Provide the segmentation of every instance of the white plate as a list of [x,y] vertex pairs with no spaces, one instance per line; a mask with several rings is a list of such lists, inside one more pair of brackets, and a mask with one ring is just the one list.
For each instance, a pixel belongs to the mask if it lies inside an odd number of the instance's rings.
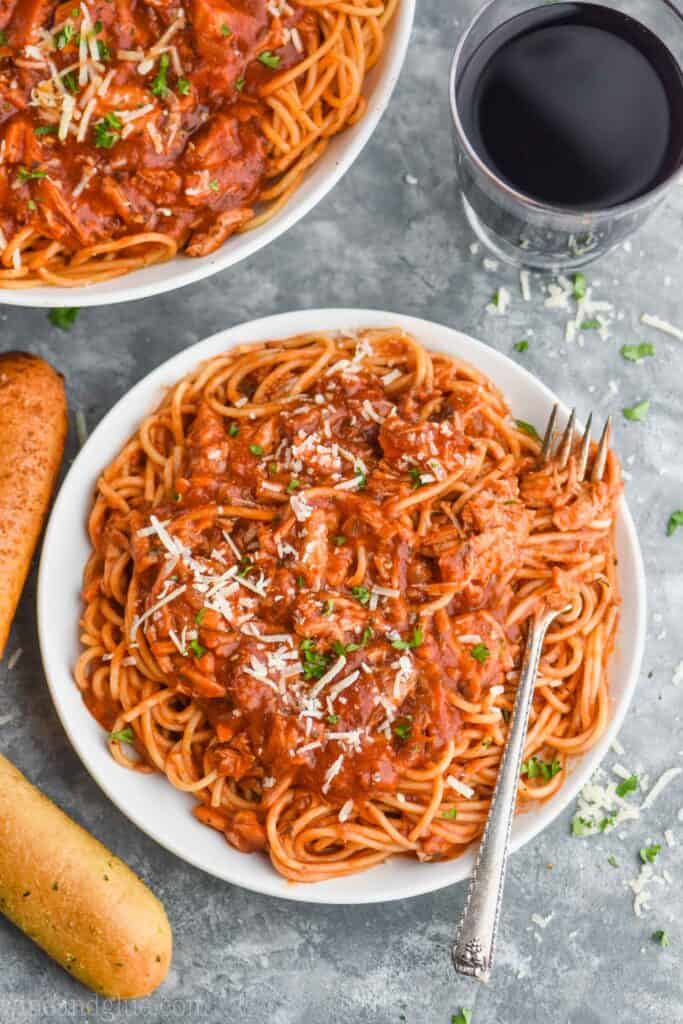
[[398,79],[406,54],[414,17],[416,0],[400,0],[399,6],[386,31],[386,47],[381,59],[368,75],[363,89],[368,108],[360,120],[333,138],[323,156],[306,175],[301,185],[285,206],[262,227],[232,237],[214,254],[199,259],[180,255],[168,262],[154,265],[119,278],[86,287],[70,288],[46,287],[0,290],[0,304],[47,308],[100,306],[141,299],[173,290],[203,279],[234,265],[267,245],[294,225],[320,202],[350,168],[375,130],[388,104]]
[[[471,851],[454,861],[427,864],[399,857],[360,875],[310,885],[292,884],[277,875],[266,856],[240,854],[217,832],[199,823],[190,812],[195,800],[173,788],[163,775],[139,775],[119,766],[110,756],[102,729],[85,708],[71,672],[78,654],[81,574],[90,550],[85,526],[98,476],[161,399],[164,390],[205,359],[239,343],[294,335],[313,330],[400,325],[428,347],[467,359],[490,377],[503,391],[515,415],[540,426],[545,422],[556,396],[527,371],[489,347],[454,330],[422,320],[386,312],[339,309],[302,311],[270,317],[224,331],[182,352],[148,375],[118,402],[93,433],[75,461],[55,502],[45,538],[38,583],[38,627],[43,660],[54,703],[69,738],[93,778],[124,814],[160,844],[192,864],[216,876],[258,892],[301,901],[338,904],[359,904],[403,898],[430,892],[468,877],[474,860]],[[633,521],[623,501],[616,526],[619,573],[623,601],[618,638],[610,672],[610,723],[600,742],[577,763],[561,790],[547,803],[518,817],[513,827],[513,850],[528,842],[559,815],[596,768],[623,721],[636,684],[644,645],[646,598],[643,565]]]

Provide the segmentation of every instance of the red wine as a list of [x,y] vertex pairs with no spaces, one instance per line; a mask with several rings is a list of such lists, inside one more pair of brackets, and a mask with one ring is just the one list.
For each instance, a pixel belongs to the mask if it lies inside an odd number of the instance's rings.
[[604,210],[644,195],[668,179],[683,162],[683,71],[663,41],[637,20],[598,4],[554,3],[515,16],[492,32],[472,55],[458,83],[457,100],[464,127],[478,155],[505,182],[532,199],[569,209]]

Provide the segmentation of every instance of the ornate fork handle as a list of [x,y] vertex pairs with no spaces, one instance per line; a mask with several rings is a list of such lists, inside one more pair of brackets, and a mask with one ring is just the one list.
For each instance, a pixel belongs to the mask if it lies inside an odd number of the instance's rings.
[[478,853],[461,921],[452,951],[453,961],[456,971],[486,982],[492,967],[504,885],[511,831],[529,715],[543,643],[547,629],[560,612],[548,611],[535,619],[529,631],[508,740],[503,754],[487,820]]

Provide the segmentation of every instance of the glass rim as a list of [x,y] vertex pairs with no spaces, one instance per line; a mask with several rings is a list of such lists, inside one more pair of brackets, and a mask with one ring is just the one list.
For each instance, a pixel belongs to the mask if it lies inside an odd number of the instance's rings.
[[[473,31],[487,12],[494,6],[501,4],[504,0],[488,0],[467,24],[455,49],[451,62],[449,77],[449,101],[453,123],[460,143],[470,159],[494,188],[503,193],[511,200],[534,210],[568,222],[585,221],[588,216],[592,219],[617,216],[636,211],[652,202],[664,194],[682,173],[683,164],[679,164],[664,181],[645,194],[613,206],[591,210],[583,208],[572,209],[543,202],[519,191],[498,175],[482,158],[471,143],[461,119],[457,101],[456,86],[458,71],[464,49]],[[669,10],[680,24],[683,34],[683,11],[674,5],[673,0],[655,0],[662,6]],[[683,73],[683,67],[675,56],[676,63]],[[543,0],[536,0],[537,6],[544,6]],[[578,0],[578,2],[591,2],[591,0]]]

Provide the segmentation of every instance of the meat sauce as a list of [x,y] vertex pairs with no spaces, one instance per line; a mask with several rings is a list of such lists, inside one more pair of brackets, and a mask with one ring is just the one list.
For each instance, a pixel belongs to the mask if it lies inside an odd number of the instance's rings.
[[267,172],[268,146],[262,128],[261,86],[302,59],[301,49],[314,23],[296,4],[284,6],[289,13],[275,18],[266,0],[174,0],[72,0],[57,4],[41,0],[0,0],[0,237],[8,241],[26,226],[74,251],[108,240],[145,232],[168,234],[195,257],[210,253],[251,217]]

